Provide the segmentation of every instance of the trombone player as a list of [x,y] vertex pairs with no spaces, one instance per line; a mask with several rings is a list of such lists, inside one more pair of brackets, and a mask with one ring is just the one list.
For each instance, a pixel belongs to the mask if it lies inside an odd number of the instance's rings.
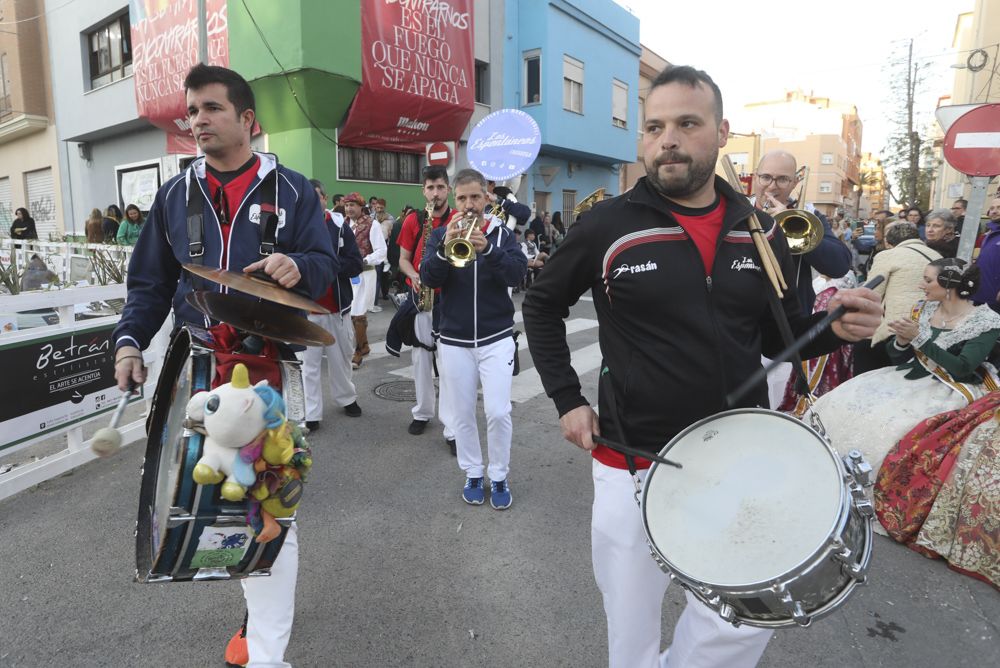
[[[424,286],[441,289],[439,339],[442,413],[447,415],[456,440],[458,462],[466,477],[462,493],[465,503],[481,506],[486,498],[485,475],[490,479],[490,504],[497,510],[509,509],[512,499],[508,476],[512,430],[510,399],[514,359],[516,352],[513,330],[514,306],[508,289],[520,285],[526,275],[527,261],[509,228],[498,218],[485,212],[488,200],[486,179],[477,170],[465,169],[457,173],[454,183],[455,204],[462,217],[434,230],[430,235],[422,261],[420,275]],[[476,416],[477,386],[481,383],[487,424],[488,468],[484,468]]]
[[[851,250],[833,234],[830,224],[822,214],[814,212],[824,230],[815,248],[794,256],[796,286],[795,290],[803,314],[812,313],[816,296],[812,286],[812,269],[831,278],[842,278],[851,268]],[[804,210],[805,188],[802,188],[798,201],[790,200],[791,194],[800,181],[796,158],[784,150],[774,150],[765,154],[759,162],[754,176],[753,185],[756,206],[773,217],[783,211],[794,209]]]

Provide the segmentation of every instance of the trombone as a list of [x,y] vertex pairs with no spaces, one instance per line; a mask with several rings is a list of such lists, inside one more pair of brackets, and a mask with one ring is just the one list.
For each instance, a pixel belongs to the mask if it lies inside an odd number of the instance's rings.
[[463,217],[459,219],[459,228],[462,232],[460,235],[446,242],[444,246],[444,256],[452,266],[461,269],[476,259],[476,250],[470,240],[473,231],[478,221],[478,216],[472,211],[467,211]]
[[[771,216],[781,228],[787,240],[791,254],[798,255],[810,252],[818,247],[824,235],[824,227],[818,216],[803,208],[793,208],[775,213]],[[809,167],[804,165],[796,173],[800,186],[798,196],[794,201],[796,207],[801,206],[805,196],[809,173]]]

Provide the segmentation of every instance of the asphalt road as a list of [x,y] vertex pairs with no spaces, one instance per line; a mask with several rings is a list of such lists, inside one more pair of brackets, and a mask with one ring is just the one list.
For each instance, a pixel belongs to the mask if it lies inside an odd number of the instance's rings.
[[[328,405],[322,428],[311,437],[316,463],[299,516],[301,556],[295,628],[286,658],[297,666],[602,666],[607,662],[603,610],[590,568],[589,515],[592,493],[589,458],[561,439],[553,406],[533,383],[530,357],[522,351],[522,376],[515,389],[512,471],[513,508],[504,512],[464,505],[459,495],[465,478],[446,449],[436,422],[419,438],[406,434],[410,404],[375,397],[374,386],[401,378],[409,362],[385,356],[367,361],[355,375],[364,416],[353,420]],[[0,667],[67,666],[164,667],[221,666],[223,648],[243,617],[242,595],[236,583],[140,585],[133,582],[133,533],[143,446],[131,445],[109,460],[97,461],[0,503]],[[1000,598],[996,590],[877,536],[869,582],[838,611],[810,628],[777,631],[760,664],[761,668],[887,666],[950,668],[1000,666]],[[582,301],[572,312],[570,343],[589,398],[596,399],[596,324],[591,303]],[[679,589],[671,588],[664,602],[664,642],[684,603]],[[380,339],[391,313],[371,316],[373,339]]]

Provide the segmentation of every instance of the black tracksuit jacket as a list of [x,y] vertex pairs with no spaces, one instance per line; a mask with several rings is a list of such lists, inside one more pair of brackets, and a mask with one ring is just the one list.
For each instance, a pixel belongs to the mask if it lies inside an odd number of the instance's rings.
[[[766,381],[736,406],[728,406],[725,397],[760,367],[760,354],[773,356],[785,347],[769,306],[766,290],[772,290],[748,231],[751,204],[721,179],[716,178],[716,191],[728,201],[711,273],[707,277],[699,250],[676,221],[663,198],[642,178],[630,192],[597,204],[571,227],[559,251],[550,258],[524,298],[523,314],[531,355],[548,396],[554,401],[560,415],[588,403],[571,364],[563,320],[581,295],[591,292],[599,321],[599,342],[626,434],[618,434],[603,383],[599,391],[600,427],[603,435],[657,453],[671,438],[693,422],[729,408],[768,405]],[[781,230],[766,213],[758,215],[789,286],[781,303],[796,337],[826,314],[806,315],[799,310],[793,263]],[[828,329],[802,352],[807,358],[832,351],[844,343]]]

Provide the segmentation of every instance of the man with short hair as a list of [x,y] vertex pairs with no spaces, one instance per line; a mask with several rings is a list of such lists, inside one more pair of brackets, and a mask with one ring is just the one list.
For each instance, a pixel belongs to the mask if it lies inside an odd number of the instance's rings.
[[[511,402],[512,371],[516,349],[513,333],[514,306],[509,291],[523,281],[528,261],[516,243],[512,231],[497,218],[484,212],[488,201],[486,179],[474,169],[463,169],[455,177],[455,204],[461,215],[431,232],[421,264],[420,278],[425,286],[441,289],[441,306],[439,348],[442,361],[441,376],[442,401],[457,443],[458,462],[466,477],[462,495],[466,503],[480,506],[485,500],[484,472],[490,477],[490,503],[497,511],[509,508],[513,500],[508,478],[512,435]],[[475,255],[464,267],[453,266],[446,254],[448,242],[467,235]],[[476,416],[477,389],[481,382],[488,446],[488,469],[484,469]],[[471,231],[459,223],[468,224],[467,213],[473,216]]]
[[1000,303],[998,303],[998,292],[1000,292],[1000,193],[990,202],[987,212],[988,221],[986,225],[986,230],[980,247],[980,251],[976,264],[980,267],[982,282],[972,301],[977,304],[987,304],[995,311],[1000,312]]
[[[654,79],[646,96],[642,152],[647,174],[628,193],[597,204],[580,218],[527,293],[522,309],[535,368],[558,411],[564,438],[593,454],[592,560],[608,623],[610,668],[753,667],[762,654],[772,631],[745,626],[735,628],[687,591],[687,606],[675,628],[673,643],[664,657],[660,651],[662,605],[669,578],[651,558],[636,497],[636,478],[643,479],[651,462],[595,445],[594,434],[653,454],[688,426],[726,407],[728,394],[759,370],[761,351],[774,355],[783,347],[766,292],[773,289],[763,271],[746,222],[754,211],[746,197],[715,175],[718,154],[730,135],[719,89],[707,74],[689,67],[669,66]],[[603,363],[599,393],[600,418],[591,407],[570,362],[564,319],[581,295],[590,291],[597,314]],[[844,305],[849,312],[807,347],[806,354],[817,355],[872,334],[882,311],[873,292],[862,288],[839,290],[828,306]],[[760,213],[762,227],[789,285],[796,270],[785,240],[770,216]],[[794,334],[801,335],[827,314],[803,315],[796,295],[788,291],[780,303]],[[756,406],[768,401],[766,383],[761,382],[733,408]]]
[[353,233],[340,214],[326,209],[328,198],[322,183],[316,179],[309,179],[325,211],[325,219],[340,265],[336,278],[317,302],[329,310],[329,314],[308,314],[309,320],[330,332],[335,342],[328,346],[309,346],[302,354],[302,370],[306,409],[305,413],[306,425],[310,432],[318,431],[323,414],[322,359],[325,353],[331,398],[350,417],[362,416],[362,410],[357,402],[357,392],[352,380],[351,356],[354,350],[354,332],[346,323],[353,298],[351,279],[362,272],[363,264]]
[[353,280],[354,294],[351,310],[351,315],[355,333],[355,350],[352,359],[352,369],[358,369],[370,351],[367,333],[368,322],[367,315],[374,305],[376,292],[378,288],[378,275],[377,268],[387,257],[387,247],[381,228],[371,217],[363,213],[365,201],[359,192],[353,192],[343,198],[346,215],[362,256],[363,268],[361,275]]
[[[433,207],[433,214],[429,221],[425,210],[412,212],[404,220],[397,241],[399,249],[399,267],[410,289],[407,296],[414,304],[418,304],[423,286],[418,268],[422,262],[426,241],[434,229],[447,226],[454,213],[448,203],[450,188],[446,167],[433,165],[423,168],[423,194],[428,204]],[[410,349],[416,395],[416,402],[411,411],[412,419],[407,431],[412,435],[421,435],[435,414],[435,390],[433,382],[434,354],[435,350],[434,311],[438,309],[439,298],[436,290],[432,300],[432,309],[418,312],[414,318],[414,335],[417,343]],[[456,443],[444,412],[443,397],[438,403],[444,430],[443,436],[452,454],[456,453]],[[439,374],[441,369],[439,354]]]
[[[284,287],[301,289],[315,299],[331,284],[338,267],[318,198],[305,177],[278,164],[276,155],[252,152],[250,145],[251,131],[255,124],[254,93],[240,74],[225,68],[200,64],[190,70],[184,82],[188,118],[195,139],[204,156],[159,188],[130,261],[127,283],[129,297],[115,331],[116,349],[115,377],[121,389],[145,382],[146,374],[140,350],[147,347],[173,306],[175,324],[206,325],[207,318],[188,304],[185,297],[195,289],[195,277],[181,269],[184,263],[195,262],[211,268],[229,268],[245,272],[262,271]],[[269,576],[241,580],[249,614],[243,629],[233,637],[225,654],[228,662],[260,667],[290,666],[282,660],[292,628],[298,561],[297,528],[292,524]],[[273,252],[265,254],[263,220],[270,206],[278,220]],[[189,198],[201,199],[200,227],[188,220]],[[199,288],[218,291],[222,287],[208,283]],[[188,397],[175,397],[183,403]]]
[[950,209],[950,211],[956,222],[955,229],[956,235],[961,235],[968,203],[966,199],[961,198],[954,201]]
[[[833,233],[831,225],[823,215],[815,212],[823,226],[823,236],[815,250],[793,257],[796,267],[796,281],[795,290],[804,313],[809,313],[815,301],[815,293],[812,286],[812,270],[834,278],[843,277],[851,268],[851,252]],[[790,208],[790,197],[799,180],[797,163],[794,155],[782,150],[775,150],[767,153],[760,160],[753,180],[757,206],[771,216]],[[805,202],[794,202],[795,209],[803,209]]]

